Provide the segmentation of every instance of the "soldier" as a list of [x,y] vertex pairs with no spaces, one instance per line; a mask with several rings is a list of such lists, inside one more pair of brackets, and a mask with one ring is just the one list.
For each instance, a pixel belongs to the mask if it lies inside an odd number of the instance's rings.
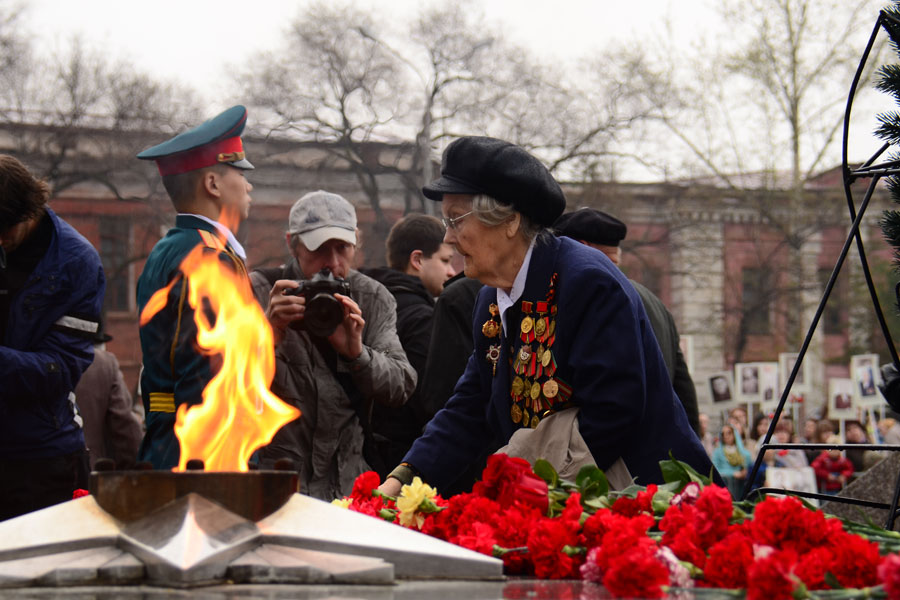
[[141,378],[141,388],[146,416],[146,431],[139,453],[139,460],[151,462],[155,468],[166,469],[178,465],[180,450],[173,431],[177,406],[184,404],[199,404],[202,400],[202,392],[213,376],[209,359],[195,349],[196,326],[179,269],[181,262],[194,247],[203,245],[246,278],[245,251],[235,237],[240,224],[249,214],[251,185],[245,178],[245,171],[254,167],[246,160],[240,136],[248,115],[244,106],[235,106],[199,126],[138,154],[137,158],[156,161],[165,188],[177,212],[175,225],[155,246],[148,258],[137,285],[138,307],[142,311],[153,294],[176,280],[169,292],[166,306],[141,328],[140,335],[144,368]]

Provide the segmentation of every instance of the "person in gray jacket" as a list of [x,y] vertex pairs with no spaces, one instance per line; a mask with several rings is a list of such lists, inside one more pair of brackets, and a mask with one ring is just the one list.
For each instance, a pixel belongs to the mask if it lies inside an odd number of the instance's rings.
[[[672,315],[659,298],[643,285],[633,280],[629,280],[639,295],[649,318],[675,392],[683,405],[692,429],[698,434],[702,436],[699,420],[699,413],[695,387],[679,344],[679,335]],[[621,258],[621,249],[618,243],[626,238],[627,226],[616,217],[595,209],[583,208],[560,216],[553,227],[556,234],[572,238],[601,251],[609,257],[612,262],[618,266]]]
[[[301,492],[326,501],[350,494],[355,477],[373,467],[367,445],[372,408],[376,402],[389,407],[403,406],[416,386],[416,374],[405,355],[396,332],[396,299],[379,283],[351,268],[358,240],[355,208],[341,196],[320,190],[301,197],[291,209],[286,240],[293,259],[281,267],[255,270],[251,274],[252,287],[272,326],[275,339],[276,372],[271,388],[277,396],[300,409],[301,416],[281,429],[270,444],[259,451],[260,467],[267,468],[283,457],[293,460],[299,468]],[[333,324],[328,318],[336,313]]]

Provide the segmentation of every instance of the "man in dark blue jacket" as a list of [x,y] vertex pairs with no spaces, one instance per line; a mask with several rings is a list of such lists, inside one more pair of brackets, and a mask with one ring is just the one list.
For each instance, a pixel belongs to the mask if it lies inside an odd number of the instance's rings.
[[46,206],[50,193],[47,184],[34,178],[16,158],[0,154],[0,490],[0,519],[6,519],[71,499],[74,489],[87,487],[87,458],[81,420],[75,405],[73,389],[93,359],[92,338],[98,330],[105,284],[100,258],[90,243]]

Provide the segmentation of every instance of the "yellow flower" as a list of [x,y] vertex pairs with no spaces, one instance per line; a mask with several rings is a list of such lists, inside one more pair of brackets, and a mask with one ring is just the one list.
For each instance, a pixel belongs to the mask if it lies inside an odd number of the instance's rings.
[[418,512],[422,504],[427,501],[432,500],[436,495],[436,490],[423,482],[420,477],[415,477],[412,483],[401,488],[401,493],[396,502],[397,508],[400,512],[399,516],[400,524],[407,527],[411,527],[414,525],[421,530],[425,520],[424,514]]
[[349,497],[346,497],[342,499],[336,499],[332,500],[331,504],[345,509],[349,508],[353,501],[353,499]]

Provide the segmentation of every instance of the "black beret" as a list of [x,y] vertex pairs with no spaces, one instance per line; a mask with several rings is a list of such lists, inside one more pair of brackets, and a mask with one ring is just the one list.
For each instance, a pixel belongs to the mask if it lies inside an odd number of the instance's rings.
[[589,208],[583,208],[573,212],[567,213],[559,217],[553,227],[557,235],[569,237],[576,240],[607,246],[618,246],[620,241],[626,238],[627,228],[623,222],[612,216],[601,211]]
[[559,185],[541,162],[522,148],[511,143],[488,137],[468,136],[454,141],[445,150],[442,157],[441,178],[423,187],[423,193],[429,199],[440,201],[444,194],[485,194],[504,204],[509,205],[539,225],[550,226],[564,210],[566,205],[565,197]]

